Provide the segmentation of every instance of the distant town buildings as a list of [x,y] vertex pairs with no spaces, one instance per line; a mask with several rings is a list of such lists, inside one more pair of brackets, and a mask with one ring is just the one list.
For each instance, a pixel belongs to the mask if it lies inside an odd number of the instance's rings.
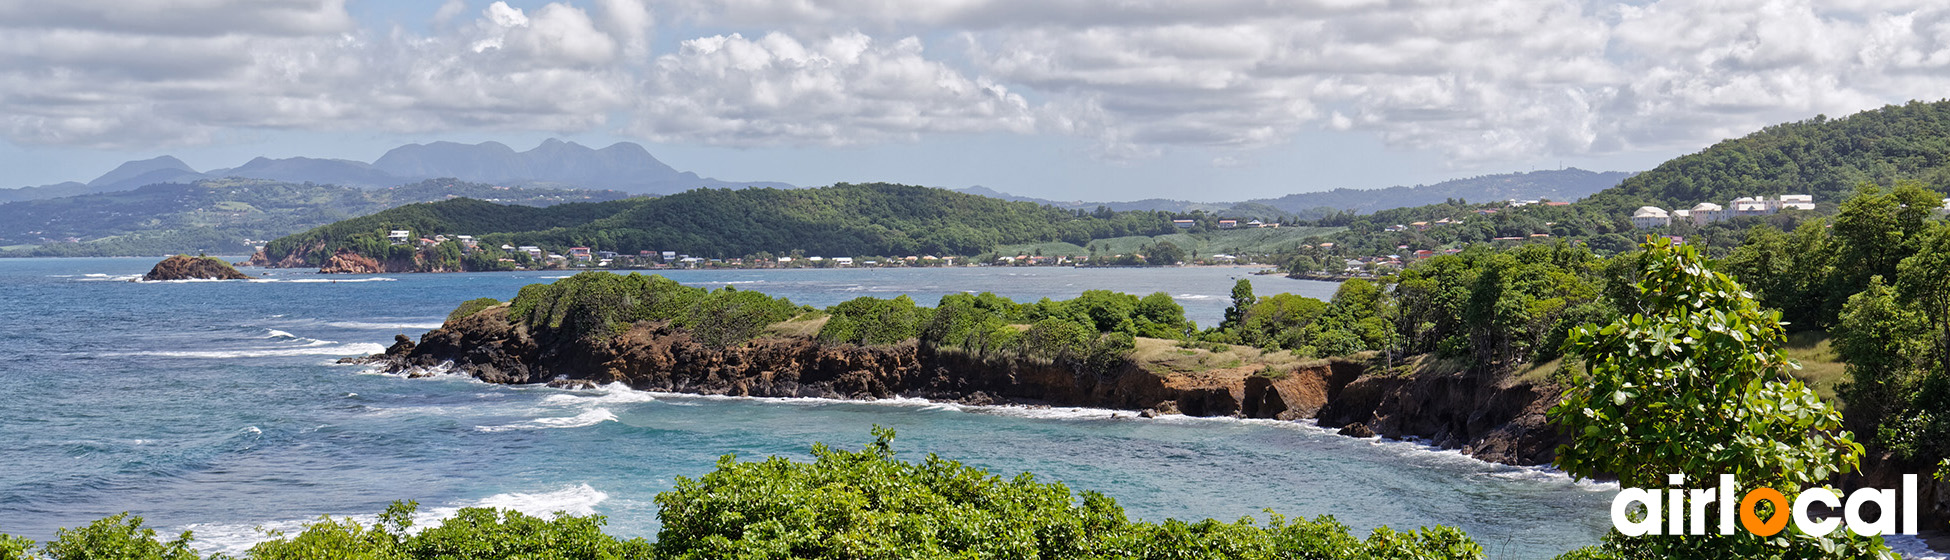
[[1633,225],[1637,228],[1644,229],[1667,226],[1676,220],[1682,222],[1689,221],[1695,225],[1700,226],[1736,217],[1773,215],[1783,210],[1814,210],[1815,205],[1812,195],[1798,194],[1786,194],[1774,198],[1756,197],[1740,197],[1729,202],[1730,208],[1708,202],[1699,203],[1689,209],[1675,210],[1669,213],[1661,208],[1650,206],[1641,207],[1632,214]]
[[1643,206],[1636,210],[1632,216],[1633,227],[1645,229],[1670,225],[1671,217],[1666,210],[1651,206]]

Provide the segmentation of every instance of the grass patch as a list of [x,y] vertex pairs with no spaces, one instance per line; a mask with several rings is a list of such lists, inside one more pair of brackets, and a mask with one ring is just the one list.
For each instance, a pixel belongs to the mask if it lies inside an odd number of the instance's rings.
[[819,332],[831,317],[823,312],[804,313],[786,321],[770,324],[763,330],[764,334],[774,336],[811,338]]
[[1850,379],[1839,359],[1831,347],[1830,336],[1824,331],[1815,330],[1789,334],[1783,351],[1786,355],[1800,363],[1803,368],[1792,373],[1813,389],[1824,399],[1830,402],[1837,402],[1836,387]]
[[1560,358],[1541,363],[1527,364],[1510,375],[1509,384],[1513,386],[1527,383],[1540,386],[1554,383],[1552,378],[1563,365],[1563,358]]
[[1182,348],[1176,340],[1137,337],[1131,359],[1141,367],[1156,374],[1193,373],[1218,369],[1229,369],[1255,365],[1264,366],[1255,375],[1278,379],[1301,366],[1319,361],[1314,359],[1300,357],[1289,351],[1267,351],[1250,346],[1230,345],[1217,345],[1218,351],[1206,347]]

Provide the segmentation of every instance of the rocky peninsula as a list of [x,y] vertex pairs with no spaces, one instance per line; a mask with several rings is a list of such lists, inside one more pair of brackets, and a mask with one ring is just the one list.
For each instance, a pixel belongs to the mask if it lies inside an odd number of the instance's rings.
[[[1422,440],[1485,460],[1516,465],[1546,465],[1564,439],[1545,421],[1544,412],[1556,399],[1556,389],[1479,373],[1388,373],[1356,359],[1328,359],[1283,363],[1273,360],[1186,371],[1132,354],[1106,366],[1022,356],[986,356],[909,339],[887,345],[833,344],[805,334],[817,325],[781,324],[746,342],[727,346],[711,345],[689,330],[665,322],[639,321],[611,336],[594,338],[567,337],[510,318],[511,305],[498,304],[458,317],[415,340],[401,334],[385,353],[347,361],[374,365],[396,374],[448,367],[487,382],[575,387],[619,382],[638,390],[733,396],[857,399],[916,398],[979,405],[1072,406],[1130,410],[1147,416],[1164,414],[1292,420],[1315,419],[1323,426],[1345,426],[1344,434]],[[1139,355],[1147,348],[1171,347],[1172,341],[1139,339]]]
[[215,257],[193,257],[186,255],[175,255],[162,260],[151,269],[141,280],[148,281],[185,280],[201,279],[206,280],[246,280],[254,278],[240,272],[227,262]]

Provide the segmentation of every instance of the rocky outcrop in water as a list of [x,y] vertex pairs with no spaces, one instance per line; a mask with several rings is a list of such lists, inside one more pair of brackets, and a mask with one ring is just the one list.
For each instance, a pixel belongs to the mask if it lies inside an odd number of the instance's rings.
[[319,269],[319,273],[375,274],[388,272],[387,267],[375,259],[358,254],[349,250],[341,250],[328,259]]
[[228,263],[213,257],[192,257],[185,255],[177,255],[166,258],[154,266],[142,279],[148,281],[183,280],[201,279],[214,280],[245,280],[254,278],[238,271]]

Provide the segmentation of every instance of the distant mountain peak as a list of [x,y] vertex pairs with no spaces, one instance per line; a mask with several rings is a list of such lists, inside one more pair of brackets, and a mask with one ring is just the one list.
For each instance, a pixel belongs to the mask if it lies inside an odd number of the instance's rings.
[[164,170],[180,171],[189,174],[196,174],[195,170],[179,159],[168,155],[164,155],[149,159],[126,162],[105,174],[87,183],[91,187],[96,187],[112,185],[130,179]]

